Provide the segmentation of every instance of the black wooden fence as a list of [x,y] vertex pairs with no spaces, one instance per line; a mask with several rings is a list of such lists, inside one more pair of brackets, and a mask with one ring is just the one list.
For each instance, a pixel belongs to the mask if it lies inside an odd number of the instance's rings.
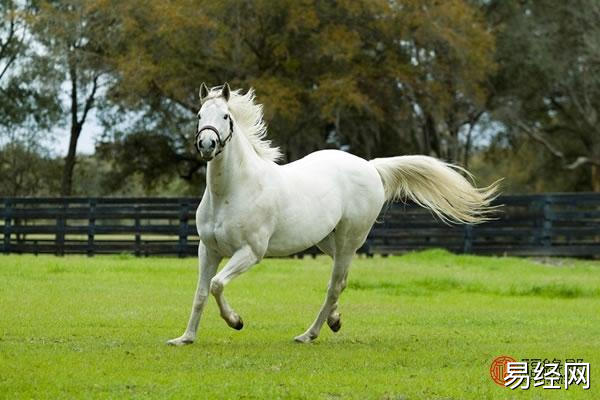
[[[199,198],[0,198],[0,253],[100,254],[125,252],[141,256],[160,254],[186,256],[196,255],[198,239],[195,224],[195,212]],[[392,204],[385,208],[360,252],[368,254],[394,254],[429,248],[443,248],[459,253],[596,257],[600,257],[600,194],[590,193],[553,194],[501,196],[496,203],[505,205],[494,220],[477,226],[459,225],[446,225],[432,217],[428,211],[413,204]]]
[[2,228],[3,236],[0,252],[9,253],[51,253],[61,255],[71,253],[76,253],[92,255],[96,254],[128,252],[139,256],[157,254],[173,254],[181,256],[197,254],[198,237],[195,225],[195,211],[199,202],[199,198],[3,198],[0,210],[0,218],[5,222]]

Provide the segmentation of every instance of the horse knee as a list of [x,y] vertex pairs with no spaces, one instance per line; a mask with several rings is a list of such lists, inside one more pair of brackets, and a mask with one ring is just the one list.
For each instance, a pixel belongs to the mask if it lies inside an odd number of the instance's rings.
[[217,296],[222,292],[223,288],[223,284],[220,280],[215,277],[215,278],[212,279],[210,285],[210,292],[215,296]]

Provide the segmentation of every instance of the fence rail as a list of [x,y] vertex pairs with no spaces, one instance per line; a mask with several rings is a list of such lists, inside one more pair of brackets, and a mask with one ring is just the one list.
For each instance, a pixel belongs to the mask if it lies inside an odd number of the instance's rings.
[[[0,253],[48,253],[61,255],[75,253],[88,255],[125,252],[143,256],[159,254],[185,256],[196,254],[198,238],[195,225],[195,211],[199,202],[199,198],[0,198]],[[505,205],[495,220],[479,225],[446,225],[433,217],[428,211],[413,204],[394,203],[384,209],[360,252],[368,254],[396,254],[408,251],[438,247],[459,253],[594,257],[600,257],[600,194],[591,193],[501,196],[496,203]]]

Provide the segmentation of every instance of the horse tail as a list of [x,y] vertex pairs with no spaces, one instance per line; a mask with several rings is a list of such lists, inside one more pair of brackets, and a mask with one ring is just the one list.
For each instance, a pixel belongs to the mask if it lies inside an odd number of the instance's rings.
[[497,197],[499,180],[486,188],[476,188],[457,171],[461,171],[471,179],[471,174],[463,168],[444,162],[432,157],[416,155],[374,159],[369,162],[377,169],[382,181],[387,201],[400,199],[404,200],[409,199],[421,206],[429,209],[444,222],[466,223],[473,224],[484,222],[491,219],[490,214],[499,206],[490,206],[491,201]]

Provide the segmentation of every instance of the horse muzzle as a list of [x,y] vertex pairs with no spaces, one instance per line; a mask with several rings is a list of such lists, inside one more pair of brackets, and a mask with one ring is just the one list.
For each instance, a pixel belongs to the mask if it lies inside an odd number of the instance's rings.
[[211,133],[202,135],[202,130],[197,133],[196,138],[196,142],[195,144],[196,148],[200,154],[201,159],[204,161],[210,161],[215,157],[215,153],[217,149],[218,139],[218,135],[215,139]]

